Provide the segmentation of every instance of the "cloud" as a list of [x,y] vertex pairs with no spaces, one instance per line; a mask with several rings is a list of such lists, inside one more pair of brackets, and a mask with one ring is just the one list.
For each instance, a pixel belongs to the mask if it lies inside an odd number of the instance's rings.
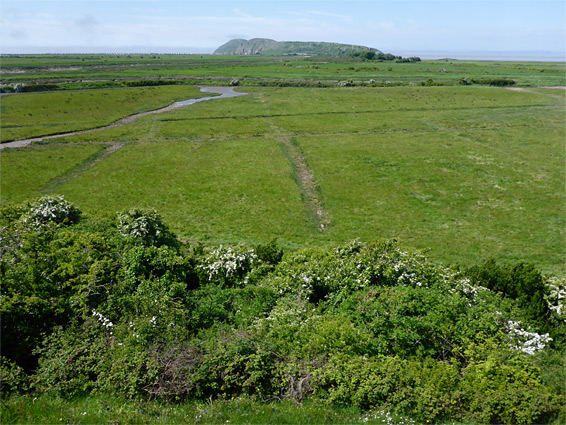
[[236,9],[233,11],[235,15],[241,18],[249,19],[250,18],[254,19],[253,18],[252,16],[243,12],[239,9]]
[[95,32],[100,26],[96,19],[91,15],[85,15],[78,19],[73,22],[74,27],[83,33],[91,34]]
[[18,29],[14,29],[9,32],[9,36],[11,39],[20,41],[25,39],[28,38],[28,34],[24,31]]
[[91,32],[96,29],[99,25],[96,19],[91,15],[86,15],[74,21],[74,23],[75,27],[86,32]]
[[349,16],[321,11],[311,10],[304,10],[300,11],[286,11],[280,12],[287,15],[291,15],[303,17],[310,17],[319,16],[331,18],[337,18],[349,22],[353,19]]
[[327,17],[337,18],[345,20],[351,20],[351,17],[349,16],[338,14],[331,13],[320,11],[306,10],[304,12],[310,15],[322,16]]

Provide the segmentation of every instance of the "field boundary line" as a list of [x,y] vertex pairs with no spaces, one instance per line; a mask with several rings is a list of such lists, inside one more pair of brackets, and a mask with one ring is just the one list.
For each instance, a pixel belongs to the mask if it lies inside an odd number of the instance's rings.
[[[523,109],[547,107],[552,104],[540,103],[535,104],[521,105],[484,106],[480,107],[456,107],[452,108],[448,107],[442,108],[429,107],[425,108],[385,109],[360,110],[352,111],[337,111],[315,112],[293,113],[284,114],[284,113],[270,115],[264,114],[242,115],[213,116],[201,117],[165,118],[158,119],[158,121],[165,122],[192,121],[196,121],[204,119],[209,120],[238,119],[255,119],[278,118],[312,116],[341,115],[380,114],[402,113],[411,112],[431,112],[462,111],[470,110],[475,112],[479,109],[491,110],[508,109]],[[556,97],[549,94],[544,94],[544,96]],[[541,94],[539,93],[531,92],[534,94]]]
[[115,143],[104,148],[84,160],[59,176],[56,177],[43,186],[39,191],[40,193],[45,194],[51,193],[55,191],[65,184],[82,175],[97,164],[111,155],[123,147],[126,143]]

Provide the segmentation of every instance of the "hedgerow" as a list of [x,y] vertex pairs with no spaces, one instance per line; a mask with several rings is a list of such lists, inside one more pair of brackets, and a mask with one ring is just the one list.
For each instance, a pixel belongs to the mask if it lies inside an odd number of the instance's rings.
[[566,281],[557,277],[542,275],[532,264],[500,265],[490,260],[468,268],[447,267],[433,263],[421,252],[410,249],[393,240],[362,243],[355,241],[336,247],[310,248],[284,253],[274,242],[252,248],[247,246],[191,247],[178,241],[155,211],[134,209],[117,215],[113,222],[95,222],[62,198],[42,199],[35,203],[6,207],[2,212],[2,256],[0,260],[2,331],[2,393],[51,392],[67,398],[98,392],[120,394],[126,397],[175,401],[246,396],[261,400],[313,400],[334,405],[359,407],[370,412],[380,408],[421,422],[451,420],[484,423],[542,423],[565,418],[564,358]]

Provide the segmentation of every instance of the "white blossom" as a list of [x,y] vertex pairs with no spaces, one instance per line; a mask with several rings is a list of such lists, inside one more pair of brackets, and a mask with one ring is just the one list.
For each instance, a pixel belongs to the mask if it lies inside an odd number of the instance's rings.
[[545,278],[549,292],[545,298],[548,306],[550,310],[554,312],[558,317],[566,321],[566,279],[561,279],[553,276]]
[[[234,280],[239,278],[243,278],[245,274],[249,272],[258,261],[258,258],[253,249],[245,251],[237,250],[230,247],[225,248],[221,245],[218,249],[213,250],[200,267],[202,269],[207,272],[209,279],[215,279],[222,278],[226,280]],[[243,284],[247,283],[247,279],[244,279]]]
[[548,333],[540,335],[540,334],[520,328],[521,322],[519,321],[511,321],[511,320],[506,323],[506,327],[509,333],[511,348],[521,351],[527,354],[532,355],[541,350],[552,340]]
[[112,329],[114,325],[109,319],[105,317],[100,313],[94,310],[92,310],[92,316],[97,317],[98,321],[108,330],[110,330],[110,334],[112,334]]

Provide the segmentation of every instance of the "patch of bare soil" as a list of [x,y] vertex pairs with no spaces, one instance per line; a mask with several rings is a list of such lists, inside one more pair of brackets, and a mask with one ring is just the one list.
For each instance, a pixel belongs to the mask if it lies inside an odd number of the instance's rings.
[[519,87],[506,87],[508,90],[517,92],[521,92],[532,93],[532,89],[547,89],[562,90],[566,90],[566,86],[543,86],[539,87],[533,87],[529,88]]

